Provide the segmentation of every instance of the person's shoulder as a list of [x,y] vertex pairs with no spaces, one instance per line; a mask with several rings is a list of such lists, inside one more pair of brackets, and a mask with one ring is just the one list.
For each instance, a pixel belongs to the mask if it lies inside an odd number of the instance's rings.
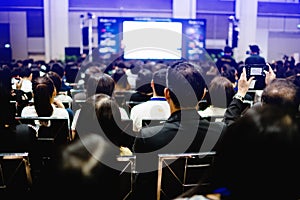
[[22,110],[21,115],[22,117],[29,116],[36,116],[37,114],[34,106],[25,106]]
[[164,129],[163,125],[157,125],[159,126],[143,127],[140,132],[141,137],[145,138],[149,138],[157,134],[162,131],[163,131],[163,127]]

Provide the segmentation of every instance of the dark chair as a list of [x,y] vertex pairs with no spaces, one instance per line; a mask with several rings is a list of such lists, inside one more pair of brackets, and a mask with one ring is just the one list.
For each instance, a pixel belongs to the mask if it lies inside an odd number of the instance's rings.
[[[54,143],[59,145],[62,144],[66,144],[71,141],[71,137],[70,126],[68,123],[68,119],[66,118],[43,117],[16,117],[15,119],[21,124],[29,124],[37,130],[37,138],[42,141],[45,140],[53,141]],[[37,125],[38,122],[41,125]]]
[[3,193],[1,192],[8,192],[13,194],[20,193],[25,193],[30,191],[32,186],[32,182],[31,169],[30,165],[29,160],[28,152],[24,152],[22,153],[18,152],[16,153],[0,153],[0,190],[2,195]]
[[52,171],[56,161],[58,157],[57,156],[59,151],[63,146],[67,145],[71,142],[71,138],[70,129],[67,118],[40,117],[16,117],[16,120],[21,124],[27,124],[27,126],[32,127],[36,132],[36,142],[32,148],[32,152],[30,156],[32,169],[32,173],[36,181],[42,176]]
[[[191,153],[169,154],[158,154],[158,169],[157,192],[157,200],[166,199],[172,199],[176,197],[187,190],[197,185],[199,180],[209,175],[212,164],[214,161],[215,152],[199,152],[197,153]],[[207,182],[203,182],[203,187],[207,186],[209,183],[208,179]]]

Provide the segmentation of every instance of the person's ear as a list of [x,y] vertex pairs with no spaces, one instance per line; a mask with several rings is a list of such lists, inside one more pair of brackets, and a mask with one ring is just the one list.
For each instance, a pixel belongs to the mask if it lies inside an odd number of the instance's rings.
[[204,88],[203,94],[201,98],[201,100],[204,98],[207,92],[207,90],[208,89]]
[[57,95],[57,91],[55,87],[53,93],[53,97],[55,97]]
[[30,72],[29,80],[32,81],[33,74],[31,73]]
[[166,99],[170,99],[170,90],[167,88],[165,88],[164,91],[164,95]]
[[151,88],[155,89],[154,88],[154,82],[155,81],[151,80]]

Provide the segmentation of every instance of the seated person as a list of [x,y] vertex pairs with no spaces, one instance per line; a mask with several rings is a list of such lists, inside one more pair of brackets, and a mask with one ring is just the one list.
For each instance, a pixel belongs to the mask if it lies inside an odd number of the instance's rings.
[[198,111],[201,117],[205,118],[209,117],[213,117],[215,116],[217,117],[224,116],[224,114],[228,105],[229,105],[235,93],[234,88],[231,82],[226,78],[222,76],[216,76],[210,83],[208,91],[208,97],[209,95],[208,101],[210,102],[208,102],[210,106],[203,110]]
[[53,117],[64,118],[68,119],[68,123],[70,126],[70,120],[69,115],[61,101],[55,100],[56,92],[55,87],[52,80],[46,76],[42,77],[39,77],[34,80],[32,85],[33,87],[34,101],[34,105],[32,106],[27,106],[22,110],[21,117]]
[[[88,79],[87,86],[86,95],[89,97],[94,95],[95,94],[101,94],[99,93],[110,95],[108,96],[112,96],[115,87],[115,83],[111,76],[107,75],[109,74],[101,73],[100,73],[90,76],[89,81]],[[71,127],[73,137],[76,137],[76,126],[78,118],[80,114],[80,109],[79,109],[75,111],[75,113],[73,121]],[[121,114],[121,118],[124,119],[129,119],[127,112],[124,108],[120,107],[119,107]]]
[[153,77],[151,82],[151,86],[153,94],[153,95],[150,100],[147,101],[134,106],[131,110],[130,115],[130,119],[134,120],[133,121],[133,131],[138,132],[142,127],[142,120],[145,119],[162,119],[166,120],[170,115],[170,108],[164,96],[164,92],[166,80],[166,69],[160,69],[153,74]]

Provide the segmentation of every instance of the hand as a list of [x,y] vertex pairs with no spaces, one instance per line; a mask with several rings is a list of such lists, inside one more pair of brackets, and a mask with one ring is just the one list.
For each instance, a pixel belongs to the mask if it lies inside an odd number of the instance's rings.
[[20,76],[20,78],[19,82],[16,83],[16,89],[19,90],[21,89],[23,80]]
[[273,70],[269,63],[267,63],[268,68],[269,66],[269,71],[264,70],[265,76],[266,74],[265,80],[265,84],[267,85],[273,80],[276,78],[276,75]]
[[131,156],[132,154],[131,150],[129,148],[121,146],[120,149],[120,156]]
[[238,81],[238,89],[237,93],[241,95],[243,97],[245,96],[248,91],[249,88],[251,83],[254,78],[255,77],[250,77],[248,81],[246,75],[246,68],[244,67],[239,80]]
[[65,107],[61,101],[55,98],[54,97],[53,104],[58,108],[65,108]]

